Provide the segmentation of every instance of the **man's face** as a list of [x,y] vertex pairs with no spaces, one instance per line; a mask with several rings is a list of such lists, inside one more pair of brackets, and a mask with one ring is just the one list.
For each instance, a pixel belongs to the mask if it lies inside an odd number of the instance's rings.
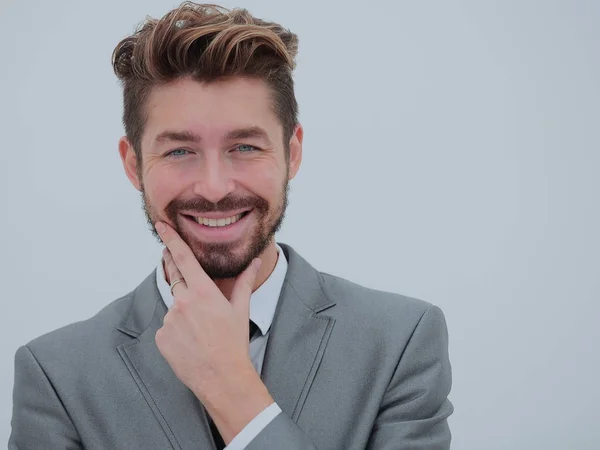
[[301,157],[302,128],[298,129],[290,142],[290,161],[286,161],[282,126],[272,109],[272,101],[267,86],[263,81],[238,77],[210,84],[200,83],[189,78],[183,78],[153,90],[147,101],[147,120],[141,142],[142,155],[141,168],[132,159],[133,150],[123,138],[120,149],[128,175],[141,192],[145,212],[153,234],[160,240],[154,226],[157,220],[163,220],[172,226],[192,250],[205,271],[212,279],[235,277],[266,249],[282,222],[287,204],[288,181],[295,176]]

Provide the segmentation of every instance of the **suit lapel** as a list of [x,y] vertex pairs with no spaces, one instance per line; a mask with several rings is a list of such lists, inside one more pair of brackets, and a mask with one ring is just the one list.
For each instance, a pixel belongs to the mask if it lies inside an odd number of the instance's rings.
[[134,292],[132,311],[120,330],[136,338],[132,342],[118,346],[118,351],[174,449],[215,449],[208,422],[207,415],[201,403],[195,396],[176,376],[158,349],[155,343],[155,333],[162,325],[162,321],[167,310],[156,287],[155,279],[156,275],[154,271]]
[[290,247],[280,243],[288,261],[288,268],[283,287],[269,334],[261,376],[271,395],[283,411],[294,421],[298,419],[326,348],[335,320],[331,317],[319,313],[335,304],[326,297],[321,290],[320,274],[313,268]]
[[[321,291],[320,274],[290,247],[280,243],[288,262],[288,269],[269,333],[261,377],[275,401],[292,420],[297,421],[327,345],[335,320],[319,313],[335,305]],[[119,353],[174,449],[215,449],[205,409],[197,398],[176,376],[155,345],[155,333],[162,325],[163,318],[167,311],[156,286],[156,274],[154,270],[132,293],[132,307],[119,330],[134,338],[131,342],[117,346]]]

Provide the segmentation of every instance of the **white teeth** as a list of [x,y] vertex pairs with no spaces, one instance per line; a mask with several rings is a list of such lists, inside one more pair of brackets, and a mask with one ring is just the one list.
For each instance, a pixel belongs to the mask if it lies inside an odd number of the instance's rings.
[[226,218],[218,219],[213,219],[198,217],[197,216],[196,221],[200,224],[211,227],[221,227],[229,225],[238,221],[242,216],[242,214],[238,214],[238,215]]

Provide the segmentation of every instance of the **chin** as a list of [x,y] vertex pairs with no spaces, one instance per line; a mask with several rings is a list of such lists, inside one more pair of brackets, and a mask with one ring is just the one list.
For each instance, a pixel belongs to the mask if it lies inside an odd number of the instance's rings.
[[241,245],[234,242],[222,242],[220,243],[197,243],[191,247],[196,258],[205,272],[210,278],[215,279],[233,278],[237,276],[245,270],[256,256],[250,244],[246,243]]

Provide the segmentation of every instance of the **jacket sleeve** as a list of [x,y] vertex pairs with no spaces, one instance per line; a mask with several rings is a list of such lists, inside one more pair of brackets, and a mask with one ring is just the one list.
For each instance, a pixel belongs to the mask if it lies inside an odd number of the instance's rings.
[[53,386],[31,351],[27,346],[20,346],[15,355],[15,377],[13,393],[13,411],[11,423],[11,433],[8,444],[8,450],[24,450],[45,449],[78,450],[82,449],[78,435],[72,422]]
[[[437,306],[430,306],[422,316],[415,328],[400,358],[382,401],[367,446],[371,450],[450,450],[451,435],[447,421],[448,416],[453,412],[453,407],[447,398],[451,387],[451,369],[448,352],[448,335],[446,323],[442,312]],[[285,414],[281,413],[247,446],[247,450],[265,450],[279,448],[294,450],[316,450],[315,446],[307,435]]]
[[381,450],[389,450],[401,448],[405,450],[446,450],[450,448],[451,435],[447,420],[453,411],[453,406],[447,398],[451,388],[451,368],[448,352],[448,334],[443,312],[437,306],[430,306],[423,315],[415,328],[389,384],[372,431],[367,448]]
[[245,450],[270,450],[275,449],[298,450],[317,450],[308,437],[286,414],[282,412],[269,423],[247,446]]

